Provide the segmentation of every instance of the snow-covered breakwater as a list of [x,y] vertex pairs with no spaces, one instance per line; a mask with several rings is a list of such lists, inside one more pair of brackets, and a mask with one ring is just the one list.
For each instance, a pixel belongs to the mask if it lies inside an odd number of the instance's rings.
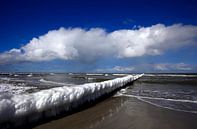
[[28,123],[35,122],[41,119],[58,115],[62,112],[68,111],[68,112],[73,109],[71,108],[76,108],[81,105],[88,102],[93,101],[103,96],[112,92],[117,89],[122,87],[144,75],[142,74],[139,74],[135,75],[129,75],[125,77],[115,79],[97,83],[88,83],[83,85],[79,85],[71,87],[66,86],[44,90],[35,93],[18,95],[6,95],[0,96],[0,127],[18,126],[21,125]]

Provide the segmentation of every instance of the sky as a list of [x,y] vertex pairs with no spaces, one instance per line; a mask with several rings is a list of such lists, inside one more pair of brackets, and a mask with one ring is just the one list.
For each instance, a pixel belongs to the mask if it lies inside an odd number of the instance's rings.
[[96,72],[109,73],[113,72],[122,73],[150,72],[155,73],[167,73],[171,72],[180,73],[197,73],[197,14],[197,1],[195,0],[135,0],[75,0],[16,0],[0,0],[0,7],[0,72]]

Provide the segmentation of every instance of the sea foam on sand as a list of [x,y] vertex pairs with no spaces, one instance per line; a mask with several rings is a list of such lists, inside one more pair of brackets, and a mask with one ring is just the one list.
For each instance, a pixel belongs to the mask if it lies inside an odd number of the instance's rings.
[[44,118],[58,115],[59,114],[63,111],[68,111],[81,105],[84,103],[88,102],[93,101],[104,95],[108,94],[112,92],[118,88],[120,88],[144,75],[142,74],[138,74],[136,75],[129,75],[125,77],[119,78],[98,83],[89,83],[70,87],[66,86],[44,90],[35,93],[16,95],[8,95],[0,96],[0,128],[2,126],[1,125],[7,123],[11,123],[15,125],[20,125],[25,123],[26,122],[36,121],[42,118]]

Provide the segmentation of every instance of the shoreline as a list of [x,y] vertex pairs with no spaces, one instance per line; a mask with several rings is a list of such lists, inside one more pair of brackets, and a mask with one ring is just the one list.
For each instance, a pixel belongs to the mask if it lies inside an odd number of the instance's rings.
[[[76,91],[70,91],[70,94],[65,91],[63,92],[59,92],[60,88],[55,88],[59,90],[53,90],[55,91],[51,93],[57,93],[55,94],[59,95],[59,93],[65,93],[71,95],[74,99],[72,102],[70,99],[69,103],[62,103],[59,105],[49,105],[44,105],[48,107],[47,108],[47,109],[37,112],[31,112],[26,115],[26,114],[11,119],[6,122],[1,123],[0,127],[3,128],[31,128],[37,125],[48,122],[55,119],[59,119],[60,118],[83,110],[96,104],[97,103],[102,101],[116,93],[120,89],[130,85],[137,79],[142,75],[138,75],[134,76],[129,76],[121,78],[103,82],[99,83],[93,83],[98,85],[88,84],[87,85],[90,89],[89,85],[94,87],[90,87],[92,88],[96,88],[92,90],[94,91],[85,93],[81,92],[81,88],[82,89],[86,87],[75,87],[77,91],[77,93],[74,92]],[[41,97],[43,97],[43,96],[42,92],[48,97],[48,93],[47,92],[51,90],[45,90],[45,91],[38,92],[38,94],[42,95]],[[75,101],[75,96],[72,96],[73,93],[77,98]],[[100,89],[97,89],[99,85]],[[103,87],[101,89],[100,85],[101,86]],[[78,95],[82,94],[81,95],[81,96]],[[50,107],[49,109],[48,106]]]
[[136,129],[143,129],[141,128],[152,129],[164,128],[173,129],[187,129],[185,128],[193,129],[197,128],[196,122],[197,116],[196,114],[174,111],[167,109],[156,107],[155,106],[141,101],[134,98],[124,97],[111,97],[102,102],[97,104],[97,105],[90,108],[69,116],[56,120],[50,122],[36,127],[33,129],[52,129],[56,128],[83,129],[90,129],[88,128],[95,129],[105,128],[112,129],[131,129],[129,128]]

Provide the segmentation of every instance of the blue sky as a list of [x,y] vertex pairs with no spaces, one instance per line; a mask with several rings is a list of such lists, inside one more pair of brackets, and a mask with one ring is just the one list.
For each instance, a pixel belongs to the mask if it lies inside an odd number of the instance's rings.
[[[121,0],[114,1],[110,0],[106,1],[85,0],[81,1],[55,0],[0,0],[0,41],[1,45],[0,50],[0,71],[30,71],[37,72],[42,71],[65,72],[197,72],[197,28],[197,2],[194,0],[167,0],[163,1],[151,0]],[[49,49],[54,43],[63,47],[57,51]],[[143,35],[149,33],[148,38],[140,40],[139,34]],[[64,39],[70,34],[75,37],[68,40]],[[160,29],[159,35],[153,36],[151,35]],[[101,41],[105,45],[99,45]],[[33,37],[38,40],[32,41]],[[48,34],[49,30],[53,32]],[[42,36],[45,38],[38,38]],[[121,36],[118,35],[120,32]],[[120,37],[122,38],[119,42]],[[50,36],[55,38],[50,38]]]

